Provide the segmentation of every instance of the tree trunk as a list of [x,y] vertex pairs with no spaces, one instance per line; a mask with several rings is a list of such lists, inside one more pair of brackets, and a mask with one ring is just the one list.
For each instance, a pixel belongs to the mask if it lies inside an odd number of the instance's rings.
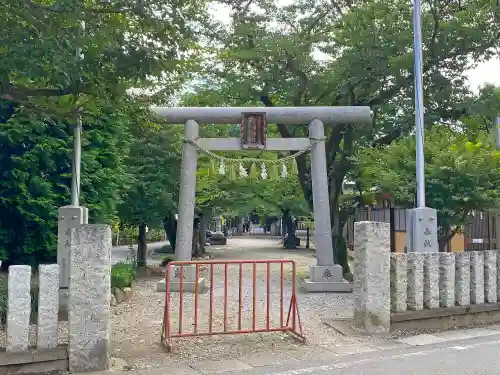
[[290,249],[295,249],[297,248],[296,243],[296,239],[295,226],[292,220],[292,218],[289,210],[283,210],[283,218],[286,228],[287,234],[283,244],[285,248]]
[[451,240],[458,231],[456,229],[452,230],[449,226],[447,228],[443,228],[442,233],[439,233],[438,238],[438,251],[441,252],[445,252],[445,249],[450,240]]
[[173,215],[166,216],[163,222],[165,231],[173,252],[175,252],[176,240],[177,225],[177,221]]
[[192,242],[192,256],[193,258],[202,257],[203,255],[202,249],[200,245],[200,236],[201,218],[195,218],[194,221],[193,225]]
[[350,273],[350,268],[348,262],[347,245],[343,234],[343,230],[345,223],[345,221],[341,214],[339,210],[338,204],[336,201],[331,207],[330,219],[332,235],[333,255],[335,264],[340,264],[343,268],[343,273],[346,274]]
[[146,224],[143,223],[139,225],[138,245],[137,252],[137,265],[140,267],[145,267],[147,264],[147,256],[146,258],[147,250],[146,228]]
[[200,218],[200,228],[198,232],[198,239],[200,248],[200,252],[205,255],[206,250],[205,246],[206,240],[206,234],[207,220],[205,216],[206,215],[201,215]]

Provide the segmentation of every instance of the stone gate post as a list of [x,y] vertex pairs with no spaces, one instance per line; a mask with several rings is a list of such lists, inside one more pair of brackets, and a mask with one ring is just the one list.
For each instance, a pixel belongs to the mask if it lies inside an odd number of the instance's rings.
[[[189,120],[185,122],[184,131],[184,136],[186,141],[183,146],[182,152],[178,216],[178,220],[176,240],[175,257],[175,261],[191,261],[192,255],[192,245],[194,224],[196,183],[197,169],[197,149],[196,145],[190,142],[196,142],[199,135],[199,124],[193,120]],[[194,292],[197,281],[199,290],[203,290],[205,279],[201,278],[196,281],[196,272],[194,266],[185,266],[183,273],[184,279],[183,290],[187,292]],[[179,291],[180,285],[178,278],[180,273],[178,272],[172,272],[171,291]],[[164,279],[157,284],[157,291],[162,292],[166,290],[166,284]]]
[[91,225],[85,224],[70,230],[70,272],[68,317],[69,335],[68,353],[69,357],[69,371],[74,373],[107,370],[109,366],[111,329],[110,324],[111,272],[111,255],[112,239],[110,225]]
[[60,272],[60,294],[59,298],[60,304],[60,309],[63,311],[67,311],[68,301],[69,275],[70,261],[70,233],[71,229],[83,224],[88,224],[88,209],[85,207],[68,205],[68,206],[60,207],[58,211],[57,261]]
[[314,217],[315,228],[314,232],[316,247],[316,256],[317,264],[310,267],[309,279],[305,280],[303,286],[306,291],[311,292],[345,292],[351,290],[351,284],[344,281],[343,276],[343,267],[334,263],[330,217],[330,209],[324,134],[324,125],[322,121],[315,119],[309,125],[309,136],[312,142],[311,155],[311,167]]
[[185,124],[184,129],[184,136],[186,141],[183,146],[182,152],[179,199],[178,212],[178,219],[175,254],[175,260],[182,261],[191,261],[193,224],[195,209],[196,176],[197,168],[197,146],[189,142],[195,142],[199,135],[199,127],[198,123],[192,120],[188,120]]
[[361,221],[354,224],[355,261],[354,270],[354,322],[357,327],[368,333],[388,333],[390,328],[390,223]]

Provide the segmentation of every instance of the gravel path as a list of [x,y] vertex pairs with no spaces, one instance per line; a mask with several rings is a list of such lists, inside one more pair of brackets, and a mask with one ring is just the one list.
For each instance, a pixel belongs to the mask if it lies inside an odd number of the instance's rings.
[[[134,296],[129,302],[113,308],[113,323],[112,342],[115,356],[124,359],[131,365],[139,367],[162,366],[178,362],[194,362],[208,360],[234,359],[261,353],[268,355],[285,351],[300,356],[305,351],[312,354],[320,348],[323,352],[342,345],[356,345],[355,340],[341,335],[321,322],[321,318],[344,317],[352,316],[352,296],[348,294],[298,294],[299,307],[303,330],[308,344],[299,344],[289,335],[281,333],[265,333],[242,335],[224,335],[173,339],[175,346],[174,353],[167,353],[160,343],[160,337],[164,305],[164,294],[155,292],[157,279],[143,280],[138,281],[134,288]],[[250,239],[234,239],[225,247],[208,249],[214,259],[292,259],[296,261],[299,274],[303,274],[314,260],[313,253],[307,250],[287,251],[269,246],[276,246],[275,241]],[[239,297],[239,266],[233,265],[228,267],[227,309],[228,329],[234,329],[238,327]],[[224,266],[216,266],[214,270],[213,330],[223,330],[224,312],[223,308],[224,294]],[[265,264],[257,267],[256,312],[256,327],[266,327],[267,283],[267,270]],[[252,324],[253,306],[252,266],[248,265],[243,268],[242,308],[242,329],[250,328]],[[281,314],[280,298],[279,265],[274,265],[271,270],[270,297],[270,326],[280,326]],[[199,295],[198,306],[198,332],[207,332],[209,327],[209,292]],[[184,294],[182,331],[192,331],[194,327],[194,294]],[[172,331],[176,332],[178,328],[179,293],[171,293],[172,317]],[[283,315],[285,323],[292,289],[291,277],[287,276],[283,285],[284,296]],[[202,273],[208,286],[210,281],[208,269],[204,269]]]

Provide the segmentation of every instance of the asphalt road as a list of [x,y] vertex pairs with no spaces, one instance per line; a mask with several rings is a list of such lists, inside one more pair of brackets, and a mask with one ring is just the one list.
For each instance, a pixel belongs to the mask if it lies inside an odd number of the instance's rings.
[[[131,253],[130,248],[127,244],[122,246],[114,246],[112,249],[112,263],[114,264],[126,261],[130,254]],[[167,241],[158,242],[148,243],[148,248],[149,252],[151,252],[156,249],[157,249],[162,247],[170,243]],[[161,255],[157,255],[153,256],[148,256],[147,260],[148,264],[154,264],[158,263],[161,258]],[[136,252],[137,250],[137,243],[131,248]]]
[[481,338],[457,341],[451,341],[432,345],[377,352],[373,352],[350,356],[341,356],[338,360],[313,363],[310,361],[302,362],[279,369],[262,367],[249,371],[238,372],[238,375],[414,375],[500,375],[500,335],[481,337]]

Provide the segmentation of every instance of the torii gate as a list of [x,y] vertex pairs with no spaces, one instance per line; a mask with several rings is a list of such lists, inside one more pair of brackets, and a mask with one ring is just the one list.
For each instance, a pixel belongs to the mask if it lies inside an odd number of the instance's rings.
[[[342,266],[334,263],[330,217],[329,197],[324,135],[324,125],[343,124],[363,124],[367,125],[372,123],[372,113],[370,107],[365,106],[347,107],[333,107],[178,107],[174,108],[153,106],[152,110],[161,117],[165,117],[170,124],[184,124],[184,133],[185,141],[182,152],[177,234],[175,259],[181,261],[191,261],[193,222],[194,218],[197,162],[197,148],[213,151],[227,151],[253,149],[264,149],[270,151],[298,151],[311,148],[311,164],[316,253],[317,265],[310,265],[310,274],[303,286],[306,291],[315,292],[330,292],[351,291],[352,285],[344,280]],[[245,130],[241,138],[199,138],[199,124],[234,124],[243,123]],[[309,138],[265,138],[265,122],[289,125],[294,124],[309,124]],[[185,269],[184,290],[194,289],[195,274]],[[252,127],[253,133],[247,130]]]

